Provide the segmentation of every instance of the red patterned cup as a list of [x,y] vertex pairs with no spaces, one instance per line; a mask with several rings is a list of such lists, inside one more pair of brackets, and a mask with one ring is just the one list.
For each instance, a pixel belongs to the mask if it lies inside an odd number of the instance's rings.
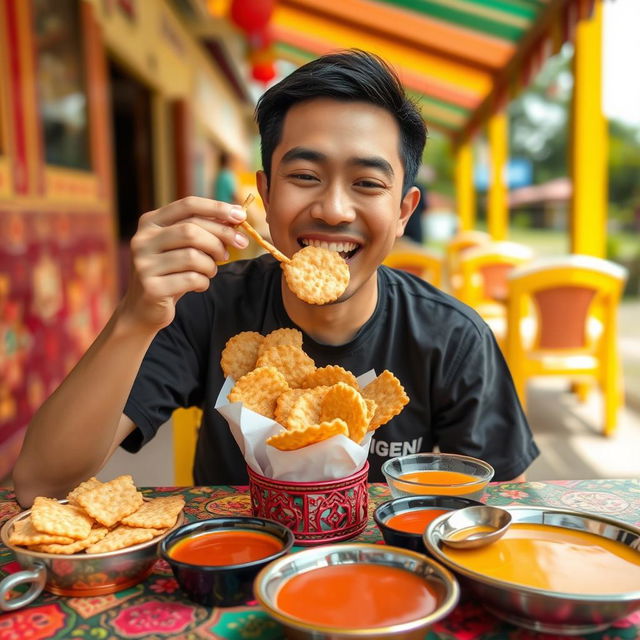
[[254,516],[272,519],[286,525],[293,531],[297,544],[306,546],[350,539],[363,531],[366,527],[368,515],[368,503],[367,480],[369,465],[367,461],[362,469],[348,477],[337,480],[304,483],[274,480],[266,477],[248,468],[252,512]]

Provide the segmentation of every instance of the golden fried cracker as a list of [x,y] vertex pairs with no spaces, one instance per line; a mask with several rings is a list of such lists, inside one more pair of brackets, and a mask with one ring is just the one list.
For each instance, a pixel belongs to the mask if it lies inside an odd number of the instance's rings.
[[401,412],[404,406],[409,402],[409,398],[399,380],[389,371],[385,370],[374,380],[364,387],[362,394],[365,399],[373,400],[376,404],[376,411],[369,425],[369,430],[373,430],[386,423]]
[[67,495],[67,499],[70,504],[78,505],[77,498],[78,496],[86,491],[97,487],[104,484],[96,478],[92,477],[87,480],[83,482],[75,488]]
[[355,442],[359,444],[367,430],[369,423],[369,417],[366,402],[358,391],[344,382],[339,382],[328,389],[321,402],[320,421],[327,422],[339,417],[346,422],[349,430],[349,437]]
[[348,265],[342,257],[336,252],[318,247],[308,246],[294,253],[290,262],[281,264],[287,285],[296,296],[307,303],[320,305],[329,303],[339,298],[344,292],[348,286],[350,274]]
[[277,399],[274,414],[275,420],[280,424],[286,427],[286,423],[290,412],[294,404],[300,397],[306,393],[307,389],[298,388],[294,389],[291,389],[281,394]]
[[330,387],[321,386],[306,390],[304,394],[294,402],[284,423],[280,423],[288,429],[301,429],[309,425],[317,425],[320,421],[320,415],[322,399]]
[[109,528],[99,525],[92,528],[89,534],[85,539],[79,540],[69,544],[39,544],[32,547],[33,550],[43,552],[54,554],[73,554],[83,550],[99,541],[109,533]]
[[284,377],[275,367],[265,366],[257,368],[240,378],[235,384],[228,395],[229,402],[241,402],[247,408],[269,418],[273,419],[277,397],[290,388]]
[[304,428],[291,430],[284,430],[270,437],[266,441],[267,444],[284,451],[296,450],[309,445],[323,441],[335,435],[349,435],[347,424],[342,420],[338,418],[331,421],[313,425],[308,425]]
[[176,521],[178,514],[182,511],[185,502],[184,496],[172,496],[160,497],[144,502],[138,510],[122,519],[122,524],[133,527],[148,528],[155,528],[155,529],[171,527]]
[[273,331],[266,335],[259,349],[258,357],[264,353],[268,349],[279,345],[286,344],[302,349],[303,338],[302,334],[299,330],[292,328],[281,328]]
[[221,354],[221,367],[226,377],[230,377],[237,380],[241,377],[255,368],[259,350],[264,338],[260,333],[252,331],[245,331],[235,335],[228,340]]
[[78,501],[84,510],[104,526],[111,527],[123,518],[137,510],[143,502],[143,496],[136,488],[130,475],[122,475],[93,489],[87,491],[78,496]]
[[317,368],[303,380],[302,387],[307,388],[312,388],[318,386],[330,386],[339,382],[343,382],[358,390],[360,388],[357,380],[354,374],[340,366],[336,365],[328,365],[328,366]]
[[26,546],[55,543],[56,544],[69,544],[74,542],[73,538],[66,536],[56,535],[52,535],[38,531],[34,526],[30,515],[15,521],[8,539],[10,544]]
[[32,524],[38,531],[52,535],[58,535],[78,540],[88,536],[93,524],[93,518],[78,506],[60,503],[57,499],[42,497],[35,497],[31,511]]
[[163,532],[152,528],[146,528],[130,527],[123,525],[119,525],[108,533],[103,539],[85,549],[87,554],[93,554],[106,552],[124,548],[150,540],[159,535]]
[[256,363],[257,367],[266,366],[273,366],[284,376],[290,388],[297,388],[301,386],[302,382],[309,374],[315,370],[315,363],[302,349],[289,345],[278,345],[267,350],[260,355]]
[[376,411],[377,405],[374,401],[368,398],[365,398],[365,402],[367,407],[367,424],[369,425],[368,430],[370,430],[370,423],[374,416]]

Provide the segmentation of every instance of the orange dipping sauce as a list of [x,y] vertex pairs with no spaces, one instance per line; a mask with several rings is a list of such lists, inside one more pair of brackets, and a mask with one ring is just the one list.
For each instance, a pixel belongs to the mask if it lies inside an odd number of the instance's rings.
[[[446,495],[464,495],[478,491],[486,486],[487,482],[483,482],[471,475],[459,472],[442,470],[421,470],[401,474],[399,481],[394,481],[394,486],[400,490],[410,493],[419,494]],[[407,483],[420,483],[426,486],[419,486]]]
[[503,537],[489,545],[472,549],[453,549],[443,545],[442,550],[449,559],[467,569],[508,582],[561,593],[586,595],[619,594],[640,589],[640,552],[621,543],[593,533],[549,525],[530,523],[516,523],[511,525]]
[[176,542],[168,551],[169,555],[177,561],[198,565],[213,566],[222,566],[243,564],[262,559],[277,553],[282,550],[284,546],[282,542],[274,536],[258,531],[233,529],[210,531],[186,537]]
[[395,515],[384,522],[388,527],[408,533],[422,534],[430,522],[439,516],[450,511],[446,509],[428,508],[421,508],[408,511]]
[[423,578],[407,570],[378,564],[345,564],[317,568],[291,577],[281,587],[276,598],[276,605],[283,612],[309,623],[325,626],[345,628],[364,628],[381,627],[415,620],[433,613],[438,605],[436,590]]

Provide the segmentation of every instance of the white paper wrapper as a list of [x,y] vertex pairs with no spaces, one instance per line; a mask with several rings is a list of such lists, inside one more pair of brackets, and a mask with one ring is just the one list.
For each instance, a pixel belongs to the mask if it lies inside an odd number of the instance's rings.
[[[227,399],[228,394],[235,383],[233,379],[227,377],[214,406],[226,419],[247,464],[256,472],[267,477],[278,480],[302,482],[314,482],[344,478],[354,473],[363,467],[367,459],[372,432],[367,433],[362,443],[358,445],[345,436],[339,435],[294,451],[281,451],[266,444],[266,439],[285,428],[280,424],[246,408],[240,403],[229,403]],[[377,377],[373,370],[358,377],[359,385],[364,386]]]

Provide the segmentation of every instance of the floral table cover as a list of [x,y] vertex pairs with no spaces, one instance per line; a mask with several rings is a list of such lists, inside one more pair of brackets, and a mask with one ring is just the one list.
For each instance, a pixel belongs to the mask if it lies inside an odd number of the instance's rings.
[[[67,598],[44,593],[31,605],[15,612],[0,614],[0,640],[80,639],[107,640],[126,638],[163,639],[222,638],[236,640],[273,640],[284,637],[281,627],[256,606],[211,609],[192,603],[182,595],[166,562],[158,560],[152,573],[143,583],[111,595],[83,598]],[[640,527],[640,480],[585,480],[575,481],[513,483],[493,483],[488,489],[485,501],[495,505],[527,505],[569,508],[609,516]],[[454,612],[427,633],[425,640],[499,640],[532,640],[536,638],[553,638],[515,627],[496,618],[471,599],[464,599]],[[246,487],[217,486],[184,488],[164,487],[142,490],[148,497],[180,493],[186,498],[185,510],[188,521],[221,515],[250,513],[249,495]],[[640,636],[640,610],[607,630],[583,637],[589,640],[637,640]],[[10,490],[0,490],[0,524],[20,510]],[[12,552],[0,544],[0,578],[19,569]],[[381,502],[390,498],[388,486],[381,484],[370,484],[370,512]],[[356,540],[380,543],[381,538],[370,516],[367,528]]]

